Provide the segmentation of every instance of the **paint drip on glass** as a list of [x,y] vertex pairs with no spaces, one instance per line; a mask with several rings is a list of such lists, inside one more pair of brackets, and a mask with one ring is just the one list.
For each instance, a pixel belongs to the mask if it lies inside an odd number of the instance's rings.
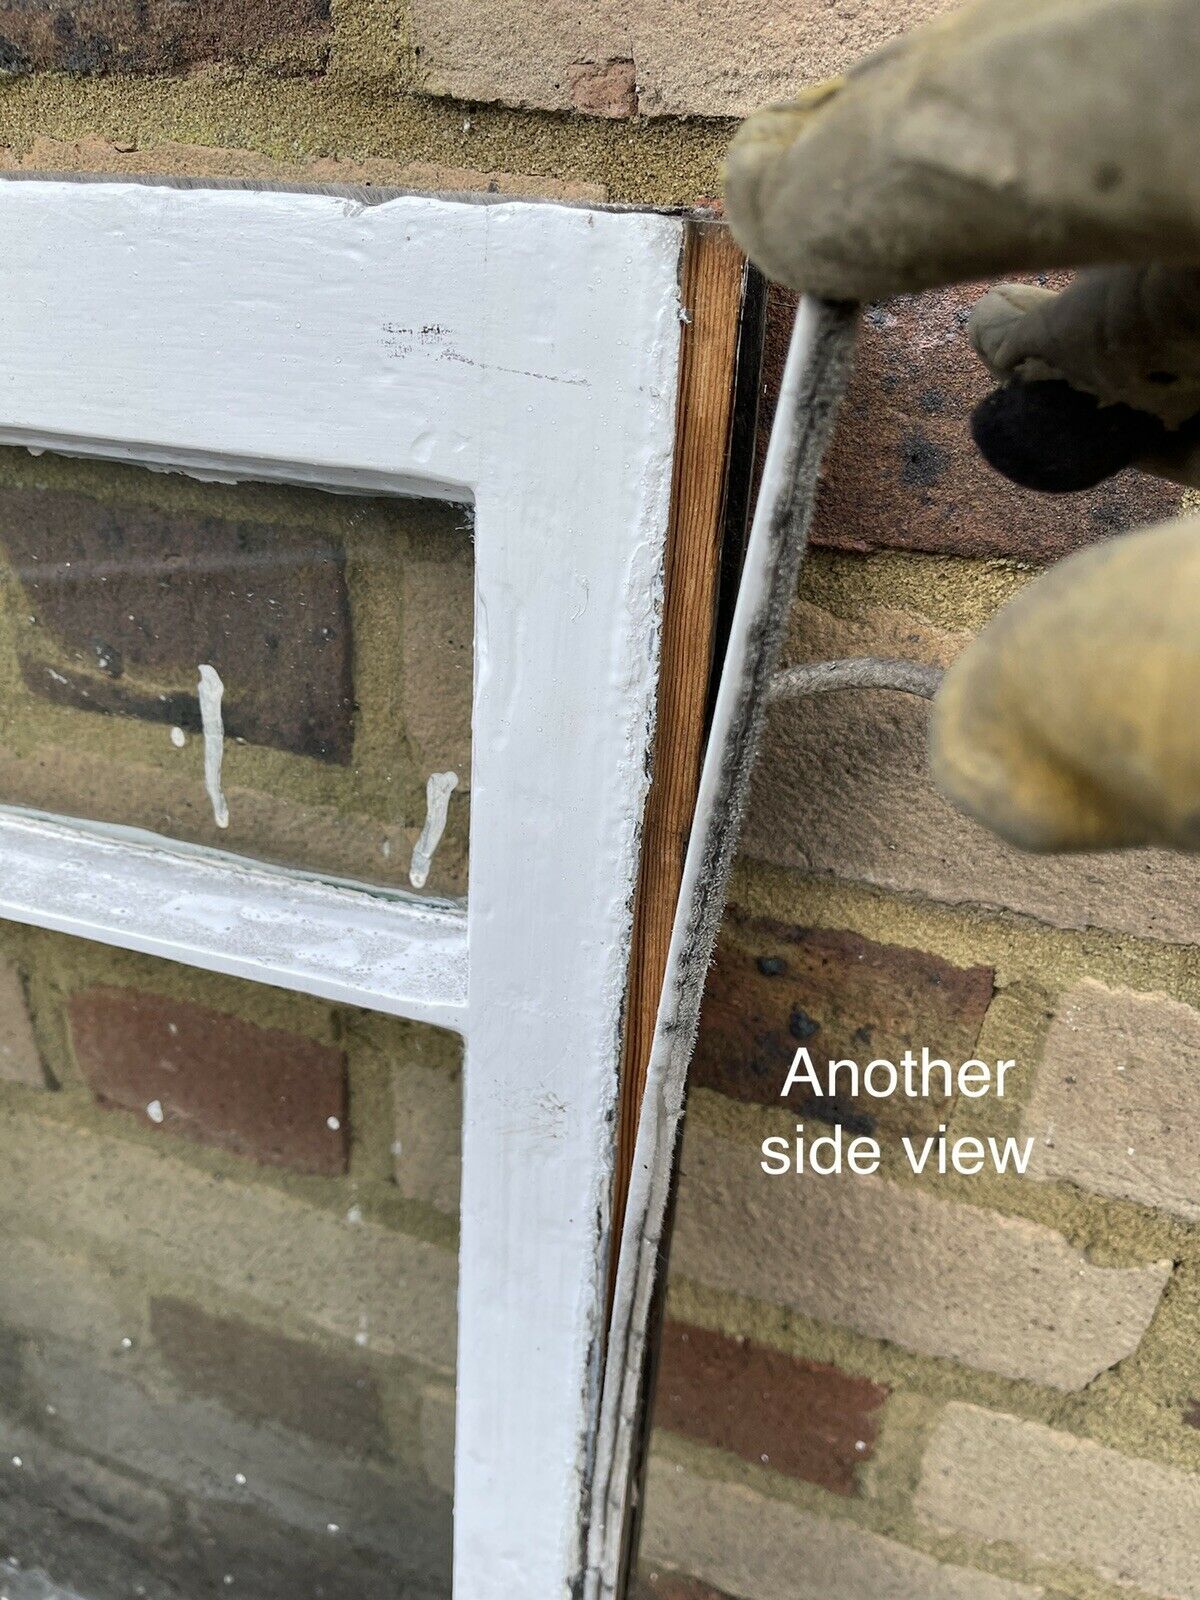
[[430,774],[426,784],[427,813],[424,825],[413,851],[409,874],[410,882],[415,889],[423,888],[427,881],[433,858],[445,830],[449,797],[460,781],[454,771]]
[[222,714],[223,682],[215,668],[207,664],[200,664],[198,692],[204,747],[204,769],[205,785],[212,807],[217,828],[226,829],[229,824],[228,806],[222,790],[221,781],[224,747],[224,731]]

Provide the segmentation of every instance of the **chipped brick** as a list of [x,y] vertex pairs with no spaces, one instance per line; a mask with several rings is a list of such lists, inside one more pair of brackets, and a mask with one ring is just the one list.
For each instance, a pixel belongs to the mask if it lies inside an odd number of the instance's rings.
[[566,70],[573,110],[608,118],[627,118],[636,115],[638,108],[635,64],[631,59],[618,59],[601,62],[575,63]]

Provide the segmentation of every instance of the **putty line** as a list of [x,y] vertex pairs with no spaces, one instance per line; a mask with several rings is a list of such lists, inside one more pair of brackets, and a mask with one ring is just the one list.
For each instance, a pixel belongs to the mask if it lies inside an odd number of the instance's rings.
[[427,817],[413,852],[409,875],[412,887],[420,889],[426,884],[433,857],[444,833],[450,794],[459,784],[458,774],[451,771],[431,774],[427,781]]
[[229,810],[221,785],[224,739],[224,732],[221,708],[224,686],[219,674],[211,665],[200,664],[198,692],[204,744],[204,763],[205,785],[212,807],[216,825],[223,829],[229,826]]

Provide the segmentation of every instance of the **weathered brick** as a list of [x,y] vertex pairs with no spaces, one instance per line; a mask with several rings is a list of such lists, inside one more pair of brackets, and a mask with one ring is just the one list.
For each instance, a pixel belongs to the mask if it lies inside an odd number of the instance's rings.
[[573,179],[374,157],[325,156],[288,160],[246,148],[202,146],[166,140],[131,147],[91,135],[75,140],[56,139],[42,134],[23,147],[0,146],[0,171],[16,170],[121,173],[209,178],[222,177],[277,182],[360,184],[437,192],[494,193],[525,197],[604,202],[609,192],[604,184]]
[[239,1504],[210,1496],[197,1496],[187,1503],[186,1543],[197,1549],[202,1568],[180,1592],[180,1600],[197,1595],[249,1595],[254,1600],[395,1600],[446,1600],[451,1588],[452,1512],[448,1500],[434,1506],[400,1493],[388,1509],[396,1536],[396,1548],[384,1554],[365,1546],[356,1536],[352,1501],[332,1536],[326,1526],[302,1529],[269,1516],[260,1504]]
[[435,1381],[425,1386],[421,1397],[418,1422],[421,1446],[421,1463],[426,1477],[431,1484],[452,1496],[454,1492],[454,1473],[456,1398],[453,1384]]
[[671,1270],[707,1286],[786,1306],[806,1316],[930,1355],[1067,1390],[1079,1388],[1138,1347],[1170,1275],[1167,1260],[1122,1270],[1097,1267],[1048,1226],[942,1199],[911,1185],[870,1177],[764,1176],[757,1143],[716,1137],[693,1119],[685,1136]]
[[[711,1088],[739,1100],[776,1105],[797,1047],[806,1045],[815,1060],[882,1057],[895,1060],[909,1047],[961,1061],[971,1056],[993,989],[993,971],[987,967],[961,968],[925,952],[876,943],[849,931],[807,928],[727,914],[706,986],[699,1039],[689,1078],[694,1086]],[[934,1131],[950,1108],[944,1098],[879,1100],[864,1098],[817,1099],[794,1087],[786,1103],[801,1116],[817,1116],[867,1134],[881,1128],[902,1133]]]
[[738,1455],[749,1462],[810,1481],[838,1494],[854,1495],[858,1465],[870,1458],[876,1438],[880,1411],[889,1391],[873,1382],[760,1345],[690,1325],[668,1322],[662,1336],[654,1413],[655,1425]]
[[121,1308],[114,1279],[102,1266],[59,1245],[48,1244],[9,1227],[0,1232],[0,1324],[39,1339],[49,1334],[98,1352],[118,1350],[122,1339],[137,1332],[137,1326]]
[[734,1600],[730,1596],[716,1589],[708,1583],[674,1572],[643,1567],[636,1577],[632,1593],[632,1600]]
[[277,68],[310,71],[324,64],[329,33],[329,0],[258,0],[254,5],[238,5],[232,0],[202,0],[182,6],[172,0],[0,0],[0,67],[9,72],[54,70],[80,74],[177,72],[209,62],[263,61]]
[[[53,1504],[64,1515],[92,1526],[97,1531],[147,1543],[165,1536],[170,1530],[170,1503],[165,1493],[55,1444],[12,1419],[0,1416],[0,1472],[4,1472],[0,1501],[16,1496],[38,1497]],[[93,1445],[102,1454],[103,1441],[97,1438]]]
[[[988,287],[981,283],[885,302],[867,311],[856,353],[855,368],[823,469],[811,534],[814,545],[864,552],[888,548],[967,556],[1052,561],[1080,546],[1175,515],[1184,492],[1177,486],[1135,471],[1124,472],[1086,493],[1063,498],[1020,489],[989,467],[972,443],[969,427],[970,411],[995,384],[972,350],[964,330],[970,308]],[[760,452],[771,424],[795,303],[786,290],[774,289],[763,375],[765,403],[760,412]]]
[[[435,1570],[449,1559],[449,1499],[398,1462],[373,1462],[356,1453],[336,1451],[277,1425],[263,1426],[233,1415],[216,1401],[177,1394],[150,1383],[133,1367],[91,1366],[49,1343],[38,1348],[30,1359],[31,1386],[36,1397],[53,1397],[56,1413],[51,1423],[63,1453],[81,1455],[98,1448],[114,1466],[196,1507],[208,1525],[222,1521],[222,1509],[259,1518],[328,1544],[330,1522],[338,1528],[338,1543],[353,1553],[376,1552],[394,1561],[396,1589],[403,1595],[412,1570]],[[254,1552],[246,1529],[233,1533],[226,1549],[246,1580],[245,1556]],[[294,1592],[308,1594],[301,1552],[291,1557]],[[256,1596],[268,1587],[243,1581],[243,1587]],[[198,1585],[186,1585],[184,1595],[207,1592]],[[343,1593],[356,1594],[351,1581]]]
[[354,1343],[365,1336],[374,1355],[403,1355],[439,1373],[453,1370],[456,1344],[456,1261],[453,1252],[365,1220],[353,1223],[271,1185],[233,1183],[152,1148],[93,1129],[55,1124],[14,1108],[0,1107],[0,1236],[34,1233],[65,1237],[115,1263],[116,1268],[199,1285],[245,1302],[247,1312],[301,1331],[311,1329]]
[[347,1074],[344,1054],[328,1045],[176,999],[141,991],[96,988],[73,995],[69,1004],[71,1036],[79,1067],[101,1106],[133,1112],[171,1133],[232,1151],[256,1161],[331,1176],[345,1171],[347,1163]]
[[444,541],[448,548],[440,556],[414,555],[404,562],[402,574],[404,629],[402,645],[402,712],[405,731],[416,747],[419,761],[426,771],[451,770],[458,775],[461,789],[469,786],[470,774],[473,667],[474,563],[457,541]]
[[820,0],[778,0],[749,12],[732,1],[666,0],[651,6],[628,0],[564,0],[560,4],[517,11],[511,0],[415,0],[414,39],[428,90],[458,97],[559,110],[573,110],[571,69],[581,63],[629,62],[636,74],[637,106],[643,115],[743,116],[764,102],[779,99],[840,71],[865,52],[927,18],[949,9],[956,0],[899,0],[885,8],[870,0],[844,0],[834,12]]
[[1064,1178],[1093,1192],[1130,1199],[1176,1213],[1192,1223],[1200,1219],[1200,1012],[1165,996],[1111,989],[1086,979],[1061,1000],[1049,1029],[1033,1092],[1025,1112],[1023,1131],[1038,1138],[1031,1173],[1042,1178]]
[[395,1185],[405,1198],[423,1201],[453,1216],[458,1216],[461,1175],[462,1101],[461,1073],[409,1060],[397,1067],[393,1077],[394,1122],[393,1167]]
[[22,674],[30,689],[51,702],[201,731],[196,669],[201,662],[215,666],[225,685],[222,713],[226,735],[344,765],[350,760],[354,726],[351,625],[341,548],[310,529],[181,513],[169,515],[131,504],[112,504],[70,491],[0,488],[0,539],[21,582],[35,627],[22,627],[17,645]]
[[826,1518],[736,1484],[702,1478],[656,1455],[651,1464],[642,1542],[643,1562],[685,1572],[742,1600],[1038,1600],[1044,1590],[937,1560],[842,1520]]
[[628,58],[598,62],[579,62],[568,67],[566,76],[573,110],[609,118],[631,117],[639,111],[634,62]]
[[194,1304],[171,1298],[154,1298],[150,1307],[151,1331],[159,1351],[180,1383],[191,1393],[215,1398],[251,1421],[277,1423],[340,1450],[362,1454],[385,1454],[386,1433],[377,1383],[369,1367],[344,1355],[230,1318],[214,1316]]
[[0,1080],[40,1088],[46,1086],[46,1074],[34,1036],[23,983],[18,969],[9,962],[0,962]]
[[[910,696],[876,690],[804,697],[772,708],[758,761],[741,845],[747,856],[772,865],[834,876],[945,902],[1015,910],[1062,928],[1100,927],[1183,944],[1200,940],[1200,861],[1158,849],[1053,856],[1029,854],[1006,846],[944,802],[930,784],[926,769],[927,704]],[[945,663],[961,649],[969,636],[946,633],[913,612],[868,607],[853,623],[839,619],[803,601],[794,608],[789,660],[810,660],[876,654]]]
[[1137,1458],[1039,1424],[961,1404],[950,1404],[940,1418],[926,1452],[916,1503],[919,1515],[934,1526],[986,1541],[1003,1541],[1057,1564],[1077,1564],[1109,1581],[1173,1600],[1197,1600],[1200,1595],[1200,1476]]

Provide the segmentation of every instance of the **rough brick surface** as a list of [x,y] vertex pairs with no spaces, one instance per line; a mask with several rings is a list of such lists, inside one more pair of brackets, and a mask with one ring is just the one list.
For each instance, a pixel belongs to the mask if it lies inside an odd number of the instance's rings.
[[398,1065],[393,1078],[394,1123],[393,1164],[395,1185],[405,1198],[423,1201],[453,1216],[458,1216],[461,1178],[462,1098],[462,1074],[410,1060]]
[[878,1429],[879,1413],[889,1391],[865,1379],[696,1326],[668,1322],[662,1335],[654,1413],[654,1426],[680,1433],[759,1465],[813,1482],[842,1496],[855,1494],[857,1467],[871,1456]]
[[632,1600],[733,1600],[730,1596],[701,1581],[679,1573],[645,1567],[639,1573],[632,1590]]
[[1038,1600],[1044,1590],[938,1560],[841,1520],[827,1519],[744,1487],[699,1477],[657,1457],[650,1470],[642,1546],[644,1563],[689,1573],[740,1600]]
[[340,1051],[300,1036],[251,1024],[234,1016],[159,995],[132,990],[93,989],[73,996],[69,1008],[72,1041],[80,1069],[100,1104],[138,1114],[149,1125],[259,1161],[329,1176],[344,1172],[347,1162],[347,1085],[345,1057]]
[[1052,1562],[1079,1565],[1111,1582],[1175,1600],[1200,1600],[1200,1477],[1118,1452],[1045,1426],[961,1404],[951,1404],[940,1418],[926,1453],[917,1500],[918,1513],[934,1526],[988,1541],[1005,1541]]
[[46,1082],[45,1072],[33,1033],[23,984],[19,972],[9,963],[0,961],[0,1081],[22,1084],[29,1087],[44,1087]]
[[638,103],[634,61],[625,59],[573,64],[567,70],[567,81],[573,108],[578,111],[608,118],[630,117],[637,113]]
[[[691,1085],[711,1088],[742,1101],[776,1104],[798,1046],[807,1047],[815,1062],[844,1057],[865,1061],[876,1056],[895,1060],[910,1046],[960,1061],[971,1056],[993,989],[993,970],[982,966],[964,969],[926,953],[872,942],[852,932],[796,927],[764,919],[746,919],[733,914],[725,918],[715,963],[706,985],[699,1041],[690,1073]],[[950,1109],[946,1100],[818,1099],[795,1087],[785,1103],[799,1114],[842,1122],[854,1132],[934,1130]]]
[[[1200,862],[1176,853],[1142,850],[1061,856],[1031,855],[1006,846],[941,800],[926,773],[927,704],[910,696],[876,690],[801,698],[772,708],[756,768],[742,845],[744,854],[771,865],[830,875],[952,903],[1014,909],[1063,928],[1101,927],[1182,944],[1200,940]],[[857,622],[844,622],[807,603],[798,603],[794,611],[789,658],[799,661],[877,653],[946,663],[964,645],[967,636],[947,634],[912,612],[866,608]]]
[[[869,310],[864,319],[853,374],[823,471],[811,535],[813,544],[857,552],[889,548],[969,556],[1052,561],[1078,547],[1177,514],[1182,489],[1138,472],[1125,472],[1087,493],[1064,497],[1039,494],[1016,487],[990,468],[974,447],[969,430],[970,411],[994,385],[965,337],[965,318],[988,285],[977,284],[886,302]],[[773,289],[764,362],[764,405],[760,413],[760,453],[771,424],[795,303],[785,290]]]
[[424,770],[453,770],[464,788],[470,781],[471,725],[473,673],[474,564],[456,539],[442,558],[411,555],[402,568],[404,627],[402,646],[402,709],[405,732],[415,745]]
[[1093,1192],[1126,1198],[1173,1212],[1191,1222],[1200,1221],[1200,1012],[1165,996],[1113,990],[1087,979],[1065,996],[1049,1029],[1034,1089],[1024,1115],[1024,1132],[1038,1138],[1031,1174],[1046,1178],[1064,1178]]
[[[233,1573],[235,1587],[264,1600],[291,1600],[298,1595],[384,1598],[378,1578],[390,1567],[392,1591],[426,1600],[445,1593],[451,1528],[449,1499],[398,1462],[377,1463],[356,1453],[334,1451],[279,1425],[252,1424],[213,1401],[175,1392],[137,1371],[137,1346],[124,1359],[99,1366],[48,1340],[29,1356],[25,1399],[32,1417],[47,1418],[46,1403],[54,1403],[55,1417],[44,1426],[55,1434],[72,1477],[99,1450],[113,1469],[168,1493],[176,1508],[171,1545],[158,1556],[173,1582],[151,1592],[165,1600],[221,1592],[223,1573]],[[24,1541],[25,1527],[0,1493],[0,1531]],[[14,1451],[24,1462],[38,1463],[43,1448],[40,1436],[29,1436]],[[48,1487],[42,1505],[71,1508],[64,1488]],[[130,1586],[84,1588],[85,1595],[136,1593]],[[202,1579],[193,1569],[207,1557],[217,1571]],[[99,1545],[102,1528],[89,1516],[88,1534]],[[50,1550],[47,1565],[62,1571]],[[339,1562],[344,1576],[330,1583]]]
[[10,72],[54,70],[83,74],[110,72],[176,72],[208,62],[258,60],[282,69],[311,70],[323,64],[329,31],[329,0],[257,0],[248,6],[231,0],[194,0],[182,6],[175,0],[0,0],[0,69]]
[[342,551],[310,530],[197,515],[165,515],[138,505],[113,505],[79,494],[50,490],[0,489],[0,538],[22,583],[36,627],[21,630],[19,649],[22,672],[28,686],[45,699],[82,709],[111,712],[201,731],[196,665],[214,665],[225,685],[222,713],[226,735],[343,764],[350,760],[353,731],[352,642]]
[[414,0],[414,40],[427,87],[436,93],[556,110],[584,109],[573,98],[572,70],[580,64],[630,63],[636,76],[637,109],[644,115],[743,116],[758,106],[840,72],[859,56],[921,21],[952,8],[956,0],[899,0],[885,8],[873,0],[844,0],[834,12],[820,0],[755,0],[749,6],[729,0],[663,0],[651,6],[632,0],[562,0],[530,9],[509,0]]
[[215,1398],[250,1421],[276,1423],[340,1450],[360,1454],[378,1454],[384,1451],[386,1434],[377,1382],[364,1362],[233,1319],[214,1316],[196,1305],[166,1296],[151,1301],[149,1325],[158,1350],[183,1388],[198,1396]]
[[26,147],[0,146],[0,170],[93,172],[231,178],[277,182],[364,184],[441,193],[450,191],[603,202],[609,194],[604,184],[573,179],[367,156],[356,158],[335,155],[289,160],[246,148],[201,146],[164,139],[132,148],[123,140],[120,146],[94,135],[71,141],[38,135]]
[[355,1224],[270,1185],[229,1182],[134,1141],[78,1127],[53,1125],[24,1112],[0,1110],[0,1235],[35,1233],[72,1238],[77,1247],[152,1276],[211,1284],[214,1292],[242,1300],[248,1312],[293,1328],[329,1334],[355,1345],[365,1335],[370,1353],[407,1356],[440,1374],[454,1369],[457,1271],[454,1253],[365,1220]]
[[39,1340],[47,1334],[92,1350],[116,1350],[132,1330],[130,1319],[117,1300],[117,1287],[106,1270],[95,1262],[62,1248],[20,1234],[6,1227],[0,1237],[0,1325]]
[[1167,1260],[1125,1270],[1096,1267],[1048,1226],[937,1198],[915,1187],[870,1177],[765,1176],[756,1143],[716,1137],[693,1120],[685,1137],[671,1270],[702,1284],[789,1307],[805,1315],[922,1353],[1068,1390],[1079,1388],[1138,1347],[1171,1272]]

